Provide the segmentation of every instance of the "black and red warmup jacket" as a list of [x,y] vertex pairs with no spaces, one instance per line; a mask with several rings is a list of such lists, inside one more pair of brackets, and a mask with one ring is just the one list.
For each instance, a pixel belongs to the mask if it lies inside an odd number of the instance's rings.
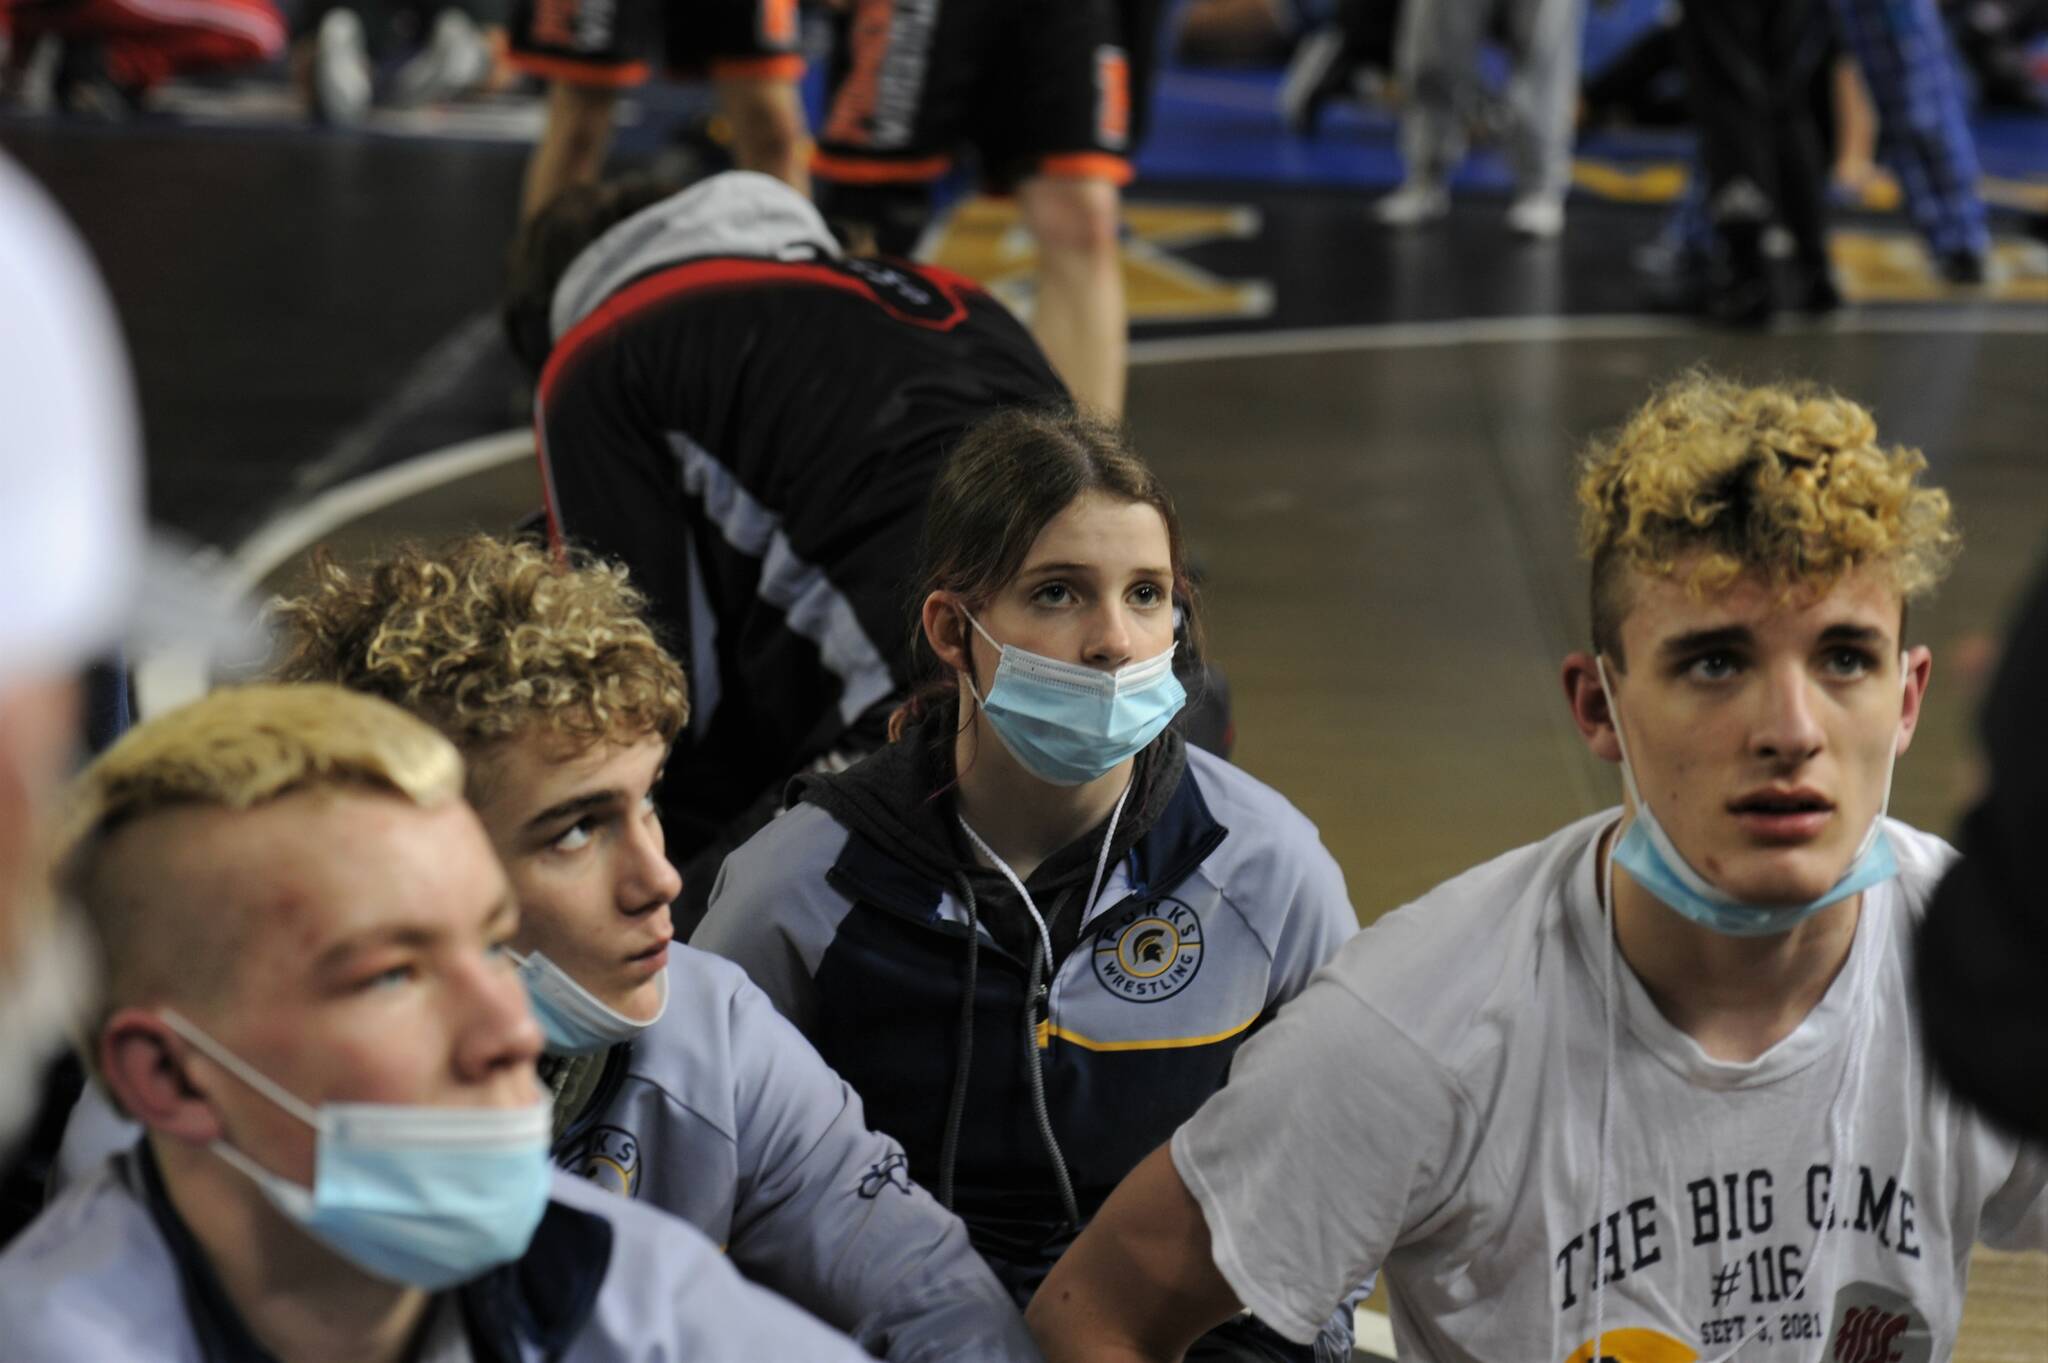
[[664,265],[625,281],[557,342],[539,384],[535,419],[551,534],[623,561],[652,602],[659,629],[690,674],[692,712],[660,798],[674,858],[683,863],[780,790],[789,775],[831,750],[853,724],[886,708],[909,684],[915,559],[926,503],[941,462],[970,423],[1000,407],[1063,400],[1066,391],[1028,333],[1004,305],[961,275],[896,260],[709,256]]

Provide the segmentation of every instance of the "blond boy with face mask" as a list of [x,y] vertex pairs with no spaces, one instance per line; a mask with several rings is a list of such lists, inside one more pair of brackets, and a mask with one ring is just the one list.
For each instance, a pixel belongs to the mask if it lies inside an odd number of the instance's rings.
[[1400,1356],[1465,1361],[1945,1359],[1954,1342],[1971,1244],[2048,1245],[2048,1157],[1996,1134],[1929,1075],[1908,991],[1913,929],[1953,850],[1884,814],[1895,760],[1910,744],[1932,668],[1928,649],[1904,642],[1905,604],[1938,581],[1956,545],[1945,496],[1920,484],[1920,453],[1881,445],[1867,411],[1830,393],[1688,378],[1659,394],[1587,457],[1579,484],[1583,546],[1593,560],[1593,651],[1569,655],[1562,676],[1575,723],[1595,755],[1623,766],[1625,803],[1464,874],[1363,932],[1237,1061],[1229,1085],[1126,1181],[1042,1289],[1028,1316],[1052,1360],[1164,1358],[1241,1304],[1300,1339],[1363,1273],[1384,1267]]

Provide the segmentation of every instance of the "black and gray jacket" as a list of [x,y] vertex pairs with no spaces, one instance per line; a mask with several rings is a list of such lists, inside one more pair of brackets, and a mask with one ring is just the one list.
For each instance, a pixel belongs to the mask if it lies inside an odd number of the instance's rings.
[[1054,937],[1055,969],[1040,982],[1034,931],[1007,882],[976,863],[955,830],[950,751],[933,736],[952,731],[951,707],[847,773],[799,780],[788,812],[728,858],[693,944],[735,959],[864,1099],[869,1120],[904,1144],[913,1177],[946,1196],[997,1273],[1023,1303],[1110,1190],[1224,1082],[1234,1051],[1357,929],[1341,874],[1310,823],[1278,793],[1168,732],[1141,756],[1101,894],[1082,907],[1105,830],[1099,828],[1044,863],[1026,882]]

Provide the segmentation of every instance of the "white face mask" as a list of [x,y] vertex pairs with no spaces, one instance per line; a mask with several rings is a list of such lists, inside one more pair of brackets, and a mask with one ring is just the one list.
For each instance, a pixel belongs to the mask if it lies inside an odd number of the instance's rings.
[[660,1001],[654,1015],[644,1021],[634,1020],[608,1007],[537,950],[523,957],[510,951],[535,1015],[547,1039],[547,1050],[557,1054],[589,1054],[634,1039],[664,1016],[669,1000],[669,976],[665,967],[657,977]]
[[1051,785],[1074,786],[1096,780],[1151,743],[1185,704],[1187,694],[1172,669],[1177,646],[1110,672],[1041,655],[994,639],[971,614],[968,621],[1000,655],[989,693],[973,692],[1001,741],[1024,768]]
[[310,1189],[281,1177],[223,1139],[212,1142],[212,1152],[253,1181],[273,1207],[316,1239],[366,1272],[391,1282],[437,1291],[523,1255],[546,1209],[552,1168],[549,1156],[552,1106],[547,1097],[517,1108],[464,1108],[364,1103],[305,1103],[176,1012],[165,1008],[158,1015],[173,1031],[258,1093],[316,1131],[315,1178]]

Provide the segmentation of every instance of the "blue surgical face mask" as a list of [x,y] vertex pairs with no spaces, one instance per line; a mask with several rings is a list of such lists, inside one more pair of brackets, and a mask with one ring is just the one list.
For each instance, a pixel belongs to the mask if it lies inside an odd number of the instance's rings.
[[669,999],[669,978],[665,968],[657,978],[660,1002],[655,1014],[644,1022],[631,1019],[605,1005],[537,950],[524,957],[510,952],[547,1041],[547,1049],[554,1054],[589,1054],[634,1039],[664,1016]]
[[[1899,870],[1884,824],[1899,743],[1895,736],[1886,770],[1884,796],[1878,812],[1842,876],[1819,897],[1803,903],[1772,905],[1748,903],[1718,888],[1687,863],[1657,819],[1634,776],[1615,695],[1602,658],[1595,660],[1621,750],[1623,779],[1636,813],[1611,856],[1642,888],[1689,920],[1725,935],[1749,937],[1782,934],[1820,910],[1895,876]],[[1901,654],[1902,697],[1906,680],[1906,658]]]
[[1032,774],[1053,785],[1075,786],[1096,780],[1149,744],[1183,707],[1187,694],[1171,668],[1176,645],[1157,655],[1110,672],[1046,657],[994,640],[970,614],[969,622],[1001,655],[988,694],[973,692],[1006,749]]
[[372,1276],[437,1292],[523,1255],[547,1205],[550,1180],[551,1103],[545,1099],[527,1107],[499,1109],[331,1103],[313,1107],[282,1088],[173,1011],[162,1010],[161,1020],[207,1056],[317,1132],[314,1185],[310,1190],[275,1174],[224,1141],[213,1142],[212,1152],[251,1178],[276,1209],[330,1249]]

